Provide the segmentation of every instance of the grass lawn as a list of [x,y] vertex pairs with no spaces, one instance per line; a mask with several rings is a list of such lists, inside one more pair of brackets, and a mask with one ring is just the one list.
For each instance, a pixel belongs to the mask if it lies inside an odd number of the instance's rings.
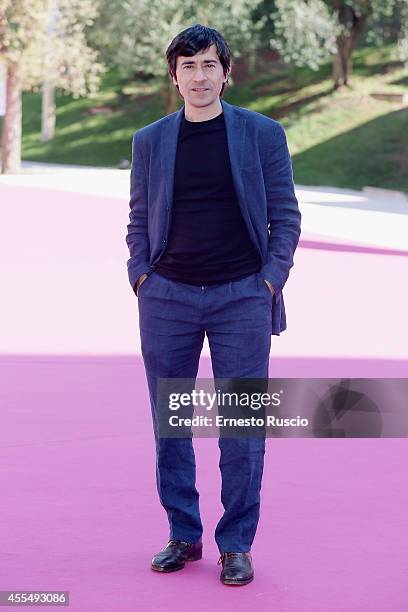
[[[295,182],[304,185],[320,185],[355,188],[373,186],[408,191],[408,108],[392,102],[377,100],[369,96],[371,92],[407,92],[408,76],[402,64],[392,58],[393,46],[377,48],[364,48],[355,52],[353,73],[350,88],[332,92],[331,65],[324,65],[317,71],[289,66],[281,62],[260,63],[256,73],[248,78],[243,85],[231,86],[225,96],[227,101],[262,113],[280,121],[285,127],[292,156]],[[40,142],[41,99],[39,94],[25,93],[23,97],[23,158],[31,160],[102,166],[117,166],[121,158],[131,159],[131,138],[134,131],[164,115],[165,109],[159,92],[147,83],[129,84],[121,94],[116,75],[110,71],[105,76],[101,90],[95,98],[77,99],[61,94],[57,99],[57,132],[53,142],[45,143]],[[113,110],[108,114],[90,115],[89,108],[100,105],[109,106]]]

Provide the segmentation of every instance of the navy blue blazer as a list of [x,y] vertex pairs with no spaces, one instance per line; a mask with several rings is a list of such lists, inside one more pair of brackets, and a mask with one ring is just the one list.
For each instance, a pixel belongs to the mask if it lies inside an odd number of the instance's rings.
[[[230,104],[220,98],[224,115],[233,182],[241,211],[250,236],[261,257],[263,277],[269,281],[275,290],[272,302],[272,334],[278,335],[286,329],[286,316],[282,290],[288,278],[290,269],[293,265],[293,256],[299,241],[301,216],[294,190],[292,166],[284,128],[280,123],[259,113]],[[141,274],[150,272],[165,251],[170,227],[176,153],[179,130],[184,107],[140,129],[133,135],[130,183],[130,211],[126,239],[130,254],[127,264],[129,279],[132,289]]]

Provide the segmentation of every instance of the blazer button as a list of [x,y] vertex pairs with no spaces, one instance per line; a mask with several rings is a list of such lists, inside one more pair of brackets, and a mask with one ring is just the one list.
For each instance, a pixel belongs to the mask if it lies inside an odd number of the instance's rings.
[[164,238],[162,242],[163,242],[164,245],[166,243],[166,239]]

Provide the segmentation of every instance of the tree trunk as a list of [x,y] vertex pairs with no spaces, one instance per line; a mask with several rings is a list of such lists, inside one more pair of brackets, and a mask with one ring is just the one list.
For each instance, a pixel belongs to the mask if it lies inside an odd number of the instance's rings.
[[42,129],[41,140],[44,142],[48,141],[54,138],[55,134],[55,86],[50,81],[46,80],[43,82],[42,93]]
[[333,64],[333,78],[334,88],[337,89],[342,85],[349,86],[349,80],[352,70],[352,54],[356,47],[364,28],[368,16],[367,14],[357,15],[353,8],[344,4],[343,0],[334,0],[333,5],[338,17],[339,23],[347,27],[347,32],[341,34],[336,38],[337,52]]
[[[45,72],[43,80],[42,93],[42,125],[41,140],[44,142],[51,140],[55,134],[55,88],[54,83],[47,78],[47,72]],[[52,48],[52,36],[55,30],[58,21],[57,4],[56,0],[48,0],[48,14],[47,37],[44,48],[46,61],[46,68],[53,53]]]
[[6,110],[3,123],[2,144],[2,173],[19,173],[21,168],[21,145],[22,123],[21,82],[19,76],[17,66],[8,61],[7,72],[6,95]]
[[337,53],[334,59],[333,66],[333,73],[334,89],[338,89],[341,85],[348,86],[349,82],[349,77],[352,71],[352,59],[347,37],[342,36],[337,37]]
[[162,88],[163,96],[165,101],[166,113],[170,114],[174,112],[178,109],[178,102],[180,98],[180,95],[176,87],[170,79],[166,78]]

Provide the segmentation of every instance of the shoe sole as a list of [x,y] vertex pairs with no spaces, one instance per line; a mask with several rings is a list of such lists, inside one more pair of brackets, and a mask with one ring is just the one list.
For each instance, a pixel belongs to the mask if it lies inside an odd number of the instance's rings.
[[158,572],[165,573],[171,573],[185,568],[185,564],[186,562],[190,562],[200,560],[202,559],[202,553],[200,552],[195,556],[185,560],[187,561],[181,566],[176,568],[168,569],[160,567],[156,567],[152,565],[151,564],[151,569]]
[[254,576],[246,580],[241,581],[224,579],[220,578],[220,579],[222,583],[228,586],[243,586],[248,584],[254,580]]

